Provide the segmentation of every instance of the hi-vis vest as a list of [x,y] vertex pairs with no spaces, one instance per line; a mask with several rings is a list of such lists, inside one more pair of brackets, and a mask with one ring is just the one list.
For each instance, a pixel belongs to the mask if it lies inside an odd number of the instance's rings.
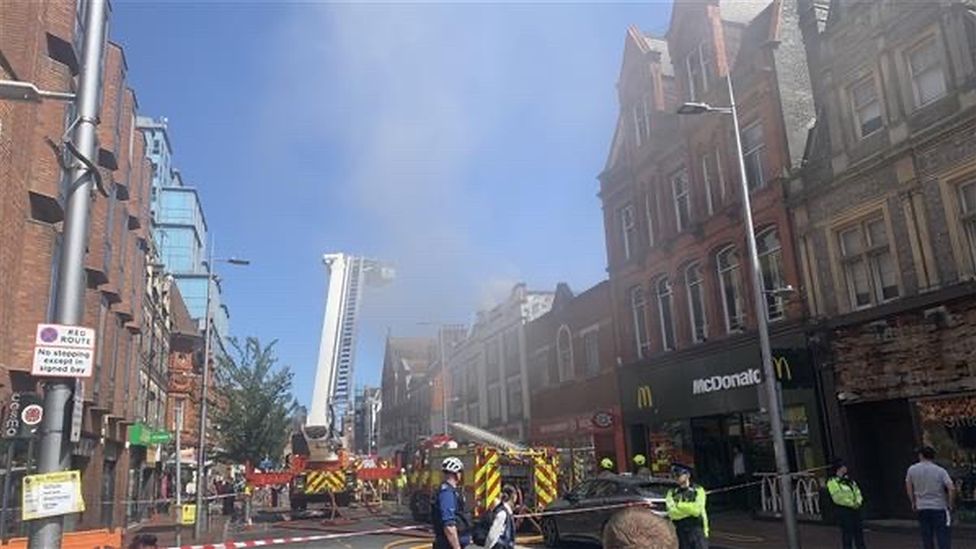
[[701,523],[705,536],[709,536],[709,525],[706,507],[706,492],[702,486],[692,485],[685,489],[679,487],[670,489],[666,496],[666,506],[670,520],[676,522],[691,519]]
[[853,480],[847,479],[843,479],[836,477],[832,477],[827,482],[827,489],[834,503],[839,506],[854,509],[859,509],[863,503],[863,498],[858,486]]

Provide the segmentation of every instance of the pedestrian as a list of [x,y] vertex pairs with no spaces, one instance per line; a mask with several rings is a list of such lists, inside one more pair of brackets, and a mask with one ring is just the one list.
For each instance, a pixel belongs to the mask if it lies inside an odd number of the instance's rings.
[[443,460],[442,465],[444,481],[440,486],[431,506],[431,522],[434,532],[433,549],[461,549],[470,543],[470,536],[469,531],[471,523],[466,514],[464,498],[459,489],[464,465],[458,457],[448,457]]
[[706,493],[704,488],[692,482],[692,469],[687,466],[677,464],[672,468],[678,480],[678,486],[670,489],[666,495],[666,507],[668,514],[675,526],[680,549],[708,549],[708,543],[709,527],[706,506]]
[[395,480],[396,494],[396,499],[398,507],[403,505],[403,497],[406,490],[407,485],[408,481],[406,472],[406,468],[401,468],[400,473]]
[[679,545],[674,526],[666,520],[656,515],[649,509],[635,506],[622,509],[614,514],[607,522],[603,529],[602,542],[603,549],[678,549]]
[[613,460],[609,457],[605,457],[600,460],[599,465],[600,471],[597,477],[605,477],[612,476],[616,473]]
[[158,541],[156,536],[149,534],[137,534],[129,544],[128,549],[158,549]]
[[935,450],[929,446],[923,446],[917,450],[918,462],[909,467],[906,476],[906,490],[912,509],[916,514],[920,527],[923,549],[934,549],[937,543],[938,549],[950,549],[951,545],[950,533],[951,515],[955,498],[955,485],[946,470],[933,462],[936,456]]
[[826,488],[836,508],[838,524],[841,530],[842,549],[865,549],[861,513],[863,497],[857,483],[849,477],[849,470],[843,460],[838,459],[833,462],[831,469],[832,476],[827,480]]
[[[739,445],[734,445],[733,449],[732,468],[733,480],[736,485],[744,485],[748,483],[745,456]],[[748,510],[750,506],[750,487],[743,487],[736,491],[734,498],[741,509]]]
[[633,457],[634,471],[635,474],[641,476],[651,476],[651,472],[646,463],[646,457],[642,454],[638,453]]
[[519,492],[513,485],[505,485],[501,492],[501,501],[494,511],[494,517],[484,545],[484,549],[515,549],[515,510],[520,502]]

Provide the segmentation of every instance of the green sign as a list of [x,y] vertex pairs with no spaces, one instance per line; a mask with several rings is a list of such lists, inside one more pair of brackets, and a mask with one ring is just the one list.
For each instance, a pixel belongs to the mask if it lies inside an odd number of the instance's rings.
[[172,438],[171,433],[161,430],[155,430],[140,421],[129,426],[128,431],[128,437],[130,444],[138,446],[148,446],[168,443]]

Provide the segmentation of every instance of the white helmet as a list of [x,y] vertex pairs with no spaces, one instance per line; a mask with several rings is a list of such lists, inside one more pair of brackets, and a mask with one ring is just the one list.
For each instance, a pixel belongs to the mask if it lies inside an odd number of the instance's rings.
[[464,467],[462,462],[459,458],[455,457],[448,457],[443,460],[442,465],[442,471],[447,472],[458,474],[462,472]]

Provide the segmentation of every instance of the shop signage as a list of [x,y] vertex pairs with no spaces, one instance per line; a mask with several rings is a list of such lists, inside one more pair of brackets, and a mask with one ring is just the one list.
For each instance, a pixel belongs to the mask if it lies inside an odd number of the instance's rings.
[[614,417],[612,413],[607,411],[598,411],[593,414],[591,421],[594,426],[601,429],[605,429],[610,428],[613,424]]
[[[624,367],[619,370],[622,395],[622,410],[625,417],[643,420],[666,420],[752,410],[760,408],[758,387],[764,380],[758,343],[751,343],[731,348],[727,347],[711,354],[686,357],[676,354],[670,363],[658,363],[652,366],[637,365]],[[773,342],[773,368],[784,390],[812,388],[809,354],[803,336],[794,335],[779,338]]]
[[85,507],[81,492],[80,471],[63,471],[59,472],[24,476],[22,486],[23,490],[22,507],[22,520],[30,520],[47,517],[83,512]]
[[692,383],[692,394],[697,395],[755,385],[762,383],[762,378],[760,370],[756,368],[753,368],[734,374],[695,379]]
[[140,446],[148,446],[168,443],[172,437],[171,433],[161,430],[156,430],[141,422],[137,422],[128,427],[128,440],[131,445]]
[[6,408],[2,425],[2,438],[29,438],[34,435],[43,417],[43,410],[41,397],[33,393],[13,393]]
[[92,374],[95,344],[95,330],[87,327],[52,324],[38,324],[36,333],[32,369],[32,375],[47,377],[90,377]]

